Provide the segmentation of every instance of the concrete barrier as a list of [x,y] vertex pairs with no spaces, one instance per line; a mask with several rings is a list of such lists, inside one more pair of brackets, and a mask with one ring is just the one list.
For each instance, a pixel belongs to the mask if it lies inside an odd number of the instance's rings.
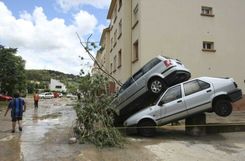
[[206,116],[203,112],[202,114],[197,114],[189,117],[185,119],[185,132],[187,135],[196,136],[202,136],[206,135]]

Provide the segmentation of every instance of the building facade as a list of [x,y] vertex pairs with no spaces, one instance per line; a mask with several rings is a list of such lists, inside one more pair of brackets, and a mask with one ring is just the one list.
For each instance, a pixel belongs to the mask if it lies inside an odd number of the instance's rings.
[[50,81],[49,87],[50,91],[51,91],[66,92],[67,90],[65,85],[58,80],[52,79]]
[[[152,58],[158,55],[163,55],[181,60],[184,65],[192,72],[192,78],[202,76],[225,77],[233,77],[240,87],[245,91],[245,75],[243,69],[245,69],[245,64],[243,61],[245,58],[245,48],[242,46],[245,41],[245,21],[244,17],[245,13],[245,0],[239,0],[175,0],[112,0],[108,13],[107,19],[111,21],[110,26],[106,29],[107,34],[102,34],[101,38],[104,47],[109,49],[103,53],[106,55],[105,62],[106,68],[111,74],[123,83],[134,73],[147,62]],[[106,36],[107,35],[107,41],[103,40]]]

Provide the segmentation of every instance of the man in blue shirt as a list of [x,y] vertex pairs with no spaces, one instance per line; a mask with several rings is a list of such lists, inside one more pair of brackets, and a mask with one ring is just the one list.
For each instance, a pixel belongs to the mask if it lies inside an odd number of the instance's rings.
[[26,108],[25,101],[23,99],[19,98],[19,93],[15,93],[17,94],[14,94],[14,99],[10,101],[7,109],[5,113],[5,117],[10,109],[11,109],[12,126],[12,133],[16,132],[15,131],[16,121],[18,121],[19,129],[19,131],[22,131],[22,126],[21,122],[22,120],[23,112],[25,112]]

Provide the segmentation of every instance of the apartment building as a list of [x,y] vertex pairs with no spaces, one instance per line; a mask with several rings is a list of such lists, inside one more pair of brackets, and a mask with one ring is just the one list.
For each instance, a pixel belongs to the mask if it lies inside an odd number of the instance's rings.
[[[243,45],[245,41],[245,0],[165,0],[112,0],[107,17],[111,22],[107,30],[109,39],[102,44],[110,49],[103,54],[107,55],[105,62],[107,70],[115,77],[122,82],[126,81],[128,77],[134,73],[148,61],[157,55],[164,55],[181,60],[191,72],[193,77],[203,76],[226,77],[233,77],[240,87],[245,91],[245,75],[243,69],[245,69],[245,49]],[[104,39],[106,34],[102,34],[102,39]]]
[[[97,51],[96,58],[96,59],[101,66],[102,66],[104,70],[105,69],[108,74],[109,72],[109,62],[108,64],[110,57],[109,53],[110,51],[110,46],[106,44],[109,44],[110,42],[110,32],[109,28],[105,28],[102,33],[101,40],[100,39],[100,44],[101,48]],[[101,73],[101,71],[96,67],[98,67],[95,63],[94,69],[93,69],[95,73]]]
[[67,90],[65,85],[58,80],[52,79],[50,80],[49,89],[52,91],[66,92]]

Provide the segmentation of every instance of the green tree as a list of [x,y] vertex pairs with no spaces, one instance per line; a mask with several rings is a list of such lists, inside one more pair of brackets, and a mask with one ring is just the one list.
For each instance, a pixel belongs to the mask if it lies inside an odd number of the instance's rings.
[[10,95],[12,95],[15,90],[21,91],[25,91],[26,87],[25,67],[25,61],[20,56],[16,56],[17,50],[18,49],[10,48],[6,48],[2,46],[0,46],[0,90],[6,92]]

